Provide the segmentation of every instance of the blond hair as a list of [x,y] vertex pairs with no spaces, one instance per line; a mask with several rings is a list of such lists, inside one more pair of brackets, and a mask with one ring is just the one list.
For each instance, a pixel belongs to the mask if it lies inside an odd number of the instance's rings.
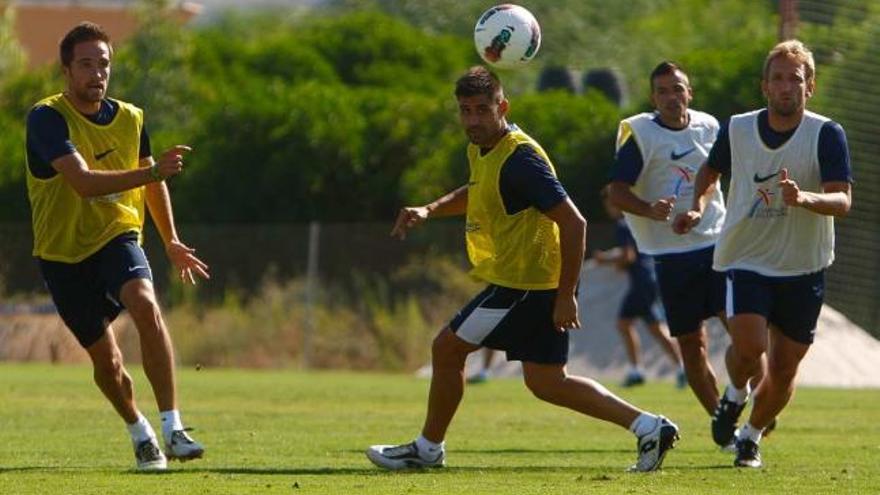
[[763,79],[768,79],[770,65],[773,60],[780,57],[789,57],[801,64],[804,68],[806,80],[809,81],[813,79],[815,74],[815,62],[812,52],[799,40],[794,39],[785,41],[779,43],[770,50],[765,60],[763,68]]

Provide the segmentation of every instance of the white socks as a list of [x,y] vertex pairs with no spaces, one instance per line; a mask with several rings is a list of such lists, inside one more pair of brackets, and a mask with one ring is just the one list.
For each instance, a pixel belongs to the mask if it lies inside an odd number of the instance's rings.
[[732,384],[728,384],[725,390],[725,396],[727,400],[732,401],[738,404],[738,405],[742,405],[746,403],[749,397],[750,393],[750,387],[747,383],[743,389],[738,389]]
[[639,438],[654,430],[659,420],[658,416],[646,412],[639,415],[628,428]]
[[744,426],[739,429],[738,437],[736,438],[743,440],[748,439],[756,443],[756,444],[760,442],[762,435],[763,430],[753,427],[750,422],[746,422]]
[[178,430],[183,430],[184,428],[181,421],[179,411],[175,409],[176,410],[171,410],[160,412],[163,436],[168,441],[170,441],[173,431]]
[[155,433],[147,419],[138,411],[138,418],[134,423],[126,425],[132,439],[135,444],[148,440],[155,437]]
[[[438,443],[432,442],[420,434],[416,439],[415,442],[421,457],[422,457],[426,460],[434,459],[442,452],[445,445],[445,442]],[[425,454],[425,456],[421,456],[421,454]]]

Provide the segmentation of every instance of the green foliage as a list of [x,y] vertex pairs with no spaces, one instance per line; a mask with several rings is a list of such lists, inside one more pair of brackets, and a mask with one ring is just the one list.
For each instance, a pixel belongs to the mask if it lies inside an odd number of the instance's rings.
[[15,13],[14,8],[8,4],[0,5],[0,74],[7,77],[16,74],[24,68],[25,56],[21,48],[14,35]]
[[555,91],[524,96],[511,103],[511,119],[518,124],[541,144],[553,162],[560,180],[575,203],[589,219],[598,217],[601,206],[599,191],[608,181],[608,175],[613,159],[616,128],[621,116],[617,107],[598,92],[590,92],[583,96],[573,95],[565,91]]
[[[144,107],[155,154],[171,144],[184,143],[195,146],[185,174],[171,181],[178,220],[208,222],[275,222],[319,220],[343,221],[386,219],[400,204],[426,202],[464,183],[468,173],[463,151],[466,142],[457,119],[451,84],[464,69],[478,60],[470,43],[473,22],[486,5],[448,1],[375,0],[369,3],[333,1],[330,10],[307,16],[284,12],[228,16],[197,30],[181,30],[164,15],[165,0],[142,1],[143,29],[115,56],[111,94]],[[621,113],[596,95],[535,94],[527,89],[544,62],[571,67],[619,67],[632,87],[646,96],[646,72],[663,57],[683,60],[693,76],[698,108],[723,117],[761,103],[754,72],[771,42],[775,19],[764,1],[661,0],[610,4],[593,1],[529,2],[545,30],[544,46],[537,62],[524,70],[501,73],[513,107],[512,119],[547,148],[567,189],[589,218],[601,215],[596,193],[606,180],[617,122],[628,111],[648,108],[646,97],[634,98],[634,107]],[[54,67],[8,78],[0,88],[0,124],[17,127],[34,101],[64,88]],[[25,219],[22,131],[0,134],[0,149],[6,158],[0,166],[0,200],[11,207],[0,209],[0,220]]]

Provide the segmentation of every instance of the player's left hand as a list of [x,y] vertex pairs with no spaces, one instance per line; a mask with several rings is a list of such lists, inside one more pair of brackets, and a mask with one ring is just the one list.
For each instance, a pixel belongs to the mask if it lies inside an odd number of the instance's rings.
[[581,324],[578,318],[578,307],[576,299],[574,295],[570,296],[565,296],[561,297],[557,296],[554,307],[553,316],[554,326],[557,331],[563,332],[570,329],[580,328]]
[[780,187],[783,200],[785,205],[794,207],[801,206],[804,201],[803,197],[797,183],[793,180],[789,179],[788,170],[784,167],[780,172],[780,179],[778,183]]
[[166,247],[166,253],[178,272],[181,280],[185,283],[196,284],[194,273],[200,277],[206,279],[211,279],[208,270],[208,265],[194,255],[195,250],[178,241],[171,241]]

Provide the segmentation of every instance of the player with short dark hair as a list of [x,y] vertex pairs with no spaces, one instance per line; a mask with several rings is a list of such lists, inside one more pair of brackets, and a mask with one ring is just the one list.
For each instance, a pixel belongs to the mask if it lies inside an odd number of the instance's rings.
[[[201,457],[204,449],[187,434],[178,411],[172,343],[155,296],[150,265],[140,244],[147,208],[164,242],[167,254],[185,283],[195,283],[195,275],[208,278],[207,266],[177,236],[166,179],[181,173],[186,146],[176,146],[163,153],[157,162],[153,158],[141,108],[106,96],[113,54],[109,35],[97,24],[83,22],[72,29],[60,43],[60,56],[67,90],[37,102],[27,116],[27,187],[32,210],[34,250],[43,278],[61,317],[93,361],[95,382],[125,422],[132,438],[138,470],[166,470],[166,456],[183,460]],[[152,386],[160,412],[166,454],[162,454],[150,423],[136,407],[131,379],[123,365],[122,356],[110,325],[122,309],[127,309],[139,332],[144,370]]]
[[580,327],[575,296],[585,245],[585,221],[559,182],[548,155],[535,140],[505,119],[510,105],[496,76],[483,67],[474,67],[457,81],[456,90],[460,121],[470,142],[467,153],[471,171],[468,183],[425,206],[401,208],[391,234],[402,239],[410,229],[433,217],[465,215],[466,244],[474,275],[489,286],[464,307],[436,337],[432,349],[432,375],[425,425],[415,441],[401,445],[374,445],[367,450],[368,459],[382,468],[391,469],[445,465],[445,434],[463,395],[465,360],[470,353],[484,347],[506,351],[508,360],[522,361],[525,384],[537,398],[631,429],[638,439],[638,460],[632,469],[645,472],[659,468],[678,436],[678,428],[666,418],[641,411],[619,398],[591,379],[567,374],[568,330]]
[[[672,219],[676,212],[686,211],[690,205],[696,173],[715,141],[719,126],[714,116],[689,108],[694,94],[687,75],[675,62],[663,61],[653,69],[650,76],[651,98],[655,112],[638,114],[623,120],[619,126],[616,155],[608,188],[611,202],[623,211],[640,251],[653,256],[658,283],[670,333],[678,341],[688,382],[700,403],[709,414],[713,414],[720,401],[715,373],[708,359],[708,337],[704,321],[715,316],[724,316],[724,277],[712,269],[712,257],[725,215],[724,201],[719,185],[713,182],[706,195],[705,218],[698,228],[685,235],[677,235],[672,229]],[[714,438],[721,447],[729,444],[732,438]]]

